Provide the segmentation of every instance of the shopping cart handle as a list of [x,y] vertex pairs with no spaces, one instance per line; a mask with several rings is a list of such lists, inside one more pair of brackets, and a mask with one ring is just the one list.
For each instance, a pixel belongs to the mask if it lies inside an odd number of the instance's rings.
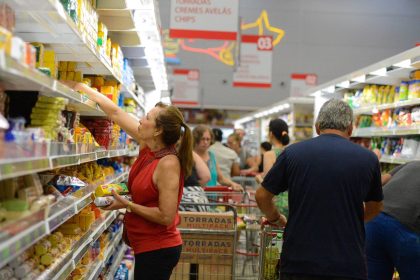
[[250,171],[242,172],[241,170],[241,175],[247,177],[255,177],[258,173],[254,171]]
[[203,190],[206,192],[231,192],[232,190],[232,188],[231,187],[223,186],[213,186],[211,187],[203,187]]

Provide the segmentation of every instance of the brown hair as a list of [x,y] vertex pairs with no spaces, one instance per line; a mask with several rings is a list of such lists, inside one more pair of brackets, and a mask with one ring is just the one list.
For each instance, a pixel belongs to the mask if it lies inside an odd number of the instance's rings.
[[[155,107],[163,108],[156,117],[156,128],[162,128],[163,132],[162,135],[162,139],[165,145],[175,145],[182,135],[181,143],[178,152],[178,157],[180,161],[181,167],[184,177],[187,177],[191,175],[193,165],[192,146],[192,134],[190,128],[185,124],[183,116],[179,109],[173,106],[169,106],[160,102],[155,105]],[[183,128],[185,132],[181,133],[181,128]]]
[[211,143],[213,143],[214,136],[212,131],[211,128],[205,125],[198,125],[198,126],[194,128],[192,133],[194,141],[194,146],[196,146],[200,142],[203,135],[207,130],[210,134],[211,138]]

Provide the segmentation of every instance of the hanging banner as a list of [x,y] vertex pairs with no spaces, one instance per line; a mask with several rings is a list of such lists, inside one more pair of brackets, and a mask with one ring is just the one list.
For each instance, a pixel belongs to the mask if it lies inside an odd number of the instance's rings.
[[199,70],[195,69],[174,69],[173,74],[174,85],[174,89],[172,97],[172,104],[176,105],[188,107],[196,107],[200,105],[200,88],[199,81],[200,75]]
[[295,73],[291,74],[290,95],[292,97],[300,97],[305,96],[305,93],[308,89],[317,85],[317,75],[315,74],[303,73]]
[[172,38],[205,39],[216,40],[236,40],[239,26],[239,22],[238,18],[239,14],[239,0],[171,0],[170,31],[169,35]]
[[233,87],[239,87],[264,88],[271,88],[272,64],[272,55],[273,45],[271,36],[247,35],[242,35],[242,40],[240,50],[240,64],[234,73],[233,80]]

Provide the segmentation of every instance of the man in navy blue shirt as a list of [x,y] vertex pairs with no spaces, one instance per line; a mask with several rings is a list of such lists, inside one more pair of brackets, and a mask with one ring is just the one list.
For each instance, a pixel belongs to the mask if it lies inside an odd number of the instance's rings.
[[[367,279],[366,260],[364,252],[365,240],[364,222],[369,221],[381,211],[383,199],[379,161],[374,153],[349,141],[352,131],[353,112],[348,104],[339,100],[333,99],[328,101],[322,106],[315,125],[318,137],[286,147],[264,179],[256,194],[256,198],[258,205],[271,225],[285,226],[283,249],[281,255],[281,280],[316,280]],[[287,190],[289,199],[289,214],[288,221],[278,211],[273,203],[273,197]]]

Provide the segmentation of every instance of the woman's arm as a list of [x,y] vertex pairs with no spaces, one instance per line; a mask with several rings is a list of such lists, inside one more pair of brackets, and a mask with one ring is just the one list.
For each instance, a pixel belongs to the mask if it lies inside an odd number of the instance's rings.
[[264,177],[272,167],[274,164],[276,160],[276,157],[274,152],[273,151],[269,151],[264,153],[263,170],[263,174],[262,176]]
[[64,84],[74,89],[74,90],[82,92],[88,95],[91,100],[98,104],[108,117],[118,125],[138,142],[139,142],[141,147],[145,145],[141,145],[138,130],[139,122],[129,114],[124,111],[104,95],[97,91],[91,88],[87,85],[83,83],[79,83],[72,81],[60,81]]
[[169,155],[162,158],[159,162],[153,175],[153,179],[159,191],[159,207],[148,207],[131,202],[113,192],[115,199],[114,203],[103,209],[107,210],[111,210],[123,208],[130,206],[131,212],[142,217],[147,220],[161,225],[168,226],[172,224],[175,218],[177,212],[178,196],[180,185],[179,186],[180,172],[181,169],[179,161],[177,157],[173,155]]
[[207,165],[204,161],[197,153],[193,151],[193,157],[198,177],[198,180],[201,186],[205,186],[206,185],[209,180],[210,182],[211,176],[210,171]]
[[237,161],[233,162],[233,163],[231,167],[231,175],[232,177],[236,176],[240,176],[240,166],[238,161]]
[[220,168],[218,164],[216,162],[217,176],[217,180],[220,184],[224,186],[231,187],[235,191],[243,191],[243,189],[241,185],[237,183],[234,182],[228,178],[224,177]]

